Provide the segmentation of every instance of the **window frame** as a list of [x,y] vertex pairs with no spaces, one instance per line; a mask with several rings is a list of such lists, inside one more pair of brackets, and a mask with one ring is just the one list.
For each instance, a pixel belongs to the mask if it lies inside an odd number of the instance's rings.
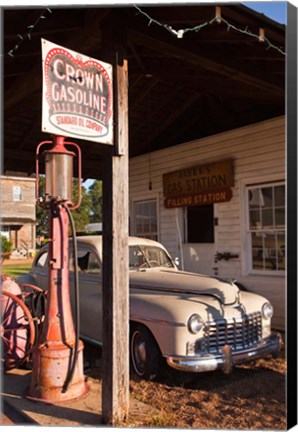
[[[82,277],[93,275],[97,276],[102,275],[102,263],[100,258],[94,249],[82,244],[77,244],[78,272],[81,278]],[[75,269],[74,264],[74,254],[73,249],[74,248],[70,247],[69,252],[69,271],[73,274]],[[94,261],[97,265],[95,268],[94,266],[92,271],[89,263],[92,262],[91,257],[95,259]],[[86,267],[82,266],[83,262],[79,260],[84,260],[85,257],[87,262],[85,263]],[[93,270],[96,269],[96,271]]]
[[[246,182],[244,185],[245,209],[245,233],[246,269],[245,273],[253,275],[264,275],[281,276],[285,275],[286,269],[277,269],[277,270],[265,268],[261,268],[259,269],[253,268],[252,233],[271,233],[276,236],[279,233],[284,234],[286,244],[286,234],[287,230],[286,221],[287,214],[286,197],[287,193],[286,188],[286,181],[274,179],[269,180],[265,180],[250,182]],[[263,226],[258,229],[252,229],[250,225],[250,215],[249,194],[249,190],[254,189],[274,188],[280,186],[285,186],[285,195],[284,200],[285,204],[285,222],[284,226],[279,226],[273,225],[270,227]],[[273,214],[276,207],[272,203]],[[286,256],[284,258],[286,262]]]
[[22,187],[19,185],[13,185],[12,188],[13,202],[21,202],[23,197],[22,196]]
[[[136,198],[132,201],[132,212],[133,216],[132,227],[132,231],[133,235],[137,237],[144,238],[152,239],[156,241],[159,241],[159,215],[158,200],[156,196],[152,197],[151,195],[151,197],[147,197],[141,198],[140,199]],[[156,211],[156,231],[150,231],[147,233],[137,233],[137,214],[136,205],[143,203],[155,203]],[[156,236],[154,237],[151,236]]]

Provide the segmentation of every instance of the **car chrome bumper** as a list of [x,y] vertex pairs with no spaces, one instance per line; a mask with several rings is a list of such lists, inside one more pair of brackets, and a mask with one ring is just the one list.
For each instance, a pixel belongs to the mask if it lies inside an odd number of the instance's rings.
[[270,337],[263,339],[254,347],[250,347],[249,349],[238,351],[232,351],[230,346],[226,345],[218,354],[204,354],[192,356],[167,356],[166,358],[167,362],[172,368],[189,372],[201,372],[212,371],[217,369],[221,369],[226,373],[230,373],[234,365],[244,363],[255,360],[268,355],[278,355],[283,344],[281,335],[278,333],[273,333]]

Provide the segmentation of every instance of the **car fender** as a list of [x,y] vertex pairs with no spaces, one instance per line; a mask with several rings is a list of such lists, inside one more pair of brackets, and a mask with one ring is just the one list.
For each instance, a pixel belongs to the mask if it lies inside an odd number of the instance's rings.
[[204,320],[213,319],[219,319],[221,316],[216,299],[203,297],[185,297],[174,295],[165,295],[148,293],[132,293],[130,299],[130,321],[141,323],[149,329],[154,337],[160,349],[162,355],[166,356],[175,354],[178,355],[186,355],[187,344],[204,336],[202,332],[194,335],[188,329],[187,323],[191,315],[195,313],[199,314]]

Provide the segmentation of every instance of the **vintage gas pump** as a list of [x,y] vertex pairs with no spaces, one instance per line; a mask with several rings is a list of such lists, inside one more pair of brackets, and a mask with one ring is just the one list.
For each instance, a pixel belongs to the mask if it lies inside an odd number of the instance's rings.
[[[74,143],[65,141],[64,137],[55,136],[53,141],[43,141],[38,145],[36,153],[36,189],[38,198],[39,181],[39,165],[40,149],[45,145],[53,144],[50,150],[44,150],[46,186],[45,196],[38,199],[38,203],[49,212],[49,248],[48,257],[49,275],[47,308],[39,341],[33,353],[33,367],[31,383],[27,395],[30,399],[48,403],[60,402],[80,397],[89,391],[83,371],[83,343],[79,339],[78,277],[76,272],[75,282],[76,296],[76,311],[74,315],[76,325],[74,326],[71,308],[69,285],[69,256],[68,235],[69,221],[72,227],[74,242],[74,260],[77,264],[74,223],[70,212],[80,205],[81,196],[79,192],[78,202],[74,203],[72,198],[73,160],[76,155],[78,156],[78,167],[79,191],[81,183],[81,154],[79,146]],[[77,152],[72,152],[64,146],[73,146]]]

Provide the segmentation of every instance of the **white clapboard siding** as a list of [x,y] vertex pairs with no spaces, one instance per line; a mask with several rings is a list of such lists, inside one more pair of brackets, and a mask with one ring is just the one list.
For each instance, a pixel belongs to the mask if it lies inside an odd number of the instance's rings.
[[[275,309],[275,315],[274,324],[283,330],[285,313],[284,308],[285,301],[284,276],[249,275],[245,270],[246,251],[245,246],[245,186],[260,182],[285,180],[285,157],[286,153],[285,138],[285,120],[283,116],[273,119],[175,146],[130,159],[130,194],[131,216],[134,200],[157,199],[158,204],[159,232],[159,239],[168,249],[173,256],[182,258],[185,270],[216,274],[222,277],[235,277],[243,282],[248,288],[267,296],[272,302]],[[183,240],[183,209],[165,209],[164,202],[162,178],[163,174],[184,168],[218,161],[232,158],[234,162],[234,182],[232,201],[226,203],[214,204],[215,216],[218,220],[218,224],[215,228],[215,243],[206,245],[181,244],[180,235]],[[215,263],[214,255],[217,251],[222,252],[227,251],[240,256],[229,261],[222,260]],[[150,180],[153,189],[149,191],[149,184]]]

